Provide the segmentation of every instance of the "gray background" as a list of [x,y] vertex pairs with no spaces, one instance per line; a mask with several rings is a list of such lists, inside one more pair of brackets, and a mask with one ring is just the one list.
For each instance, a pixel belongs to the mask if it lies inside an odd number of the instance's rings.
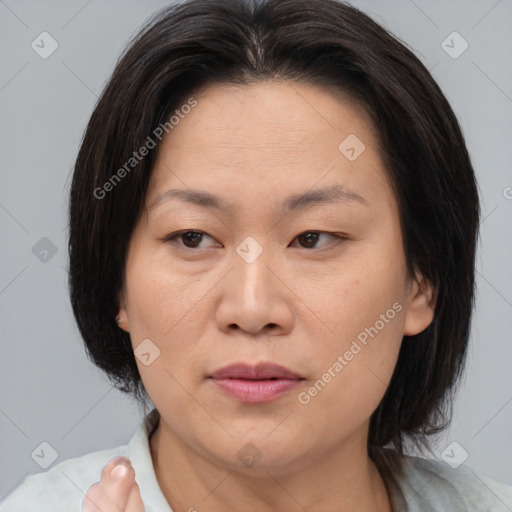
[[[0,370],[0,498],[7,496],[28,474],[43,471],[30,455],[45,440],[59,454],[55,462],[128,442],[142,416],[135,402],[111,388],[104,376],[86,358],[67,297],[66,214],[69,177],[86,122],[122,48],[145,19],[168,1],[46,1],[0,0],[0,32],[1,48],[0,93],[1,167],[0,212],[2,255],[0,271],[0,303],[2,328]],[[510,0],[453,1],[399,0],[389,1],[369,0],[354,3],[408,44],[432,72],[461,122],[479,180],[483,205],[482,236],[478,259],[478,298],[466,375],[456,403],[454,423],[437,444],[437,456],[454,440],[470,454],[465,463],[480,473],[512,485],[511,439],[512,425],[512,275],[509,268],[512,261],[512,57],[512,4]],[[42,31],[48,31],[60,46],[51,56],[44,60],[30,46]],[[470,44],[456,60],[447,54],[440,43],[455,30]],[[32,252],[37,242],[39,250],[50,248],[45,236],[56,246],[56,255]],[[456,51],[461,41],[453,42]]]

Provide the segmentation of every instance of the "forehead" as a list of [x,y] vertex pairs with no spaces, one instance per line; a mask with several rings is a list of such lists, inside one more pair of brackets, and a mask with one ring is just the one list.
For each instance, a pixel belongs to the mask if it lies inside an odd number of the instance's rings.
[[194,94],[197,104],[192,111],[181,119],[164,140],[166,146],[176,146],[190,142],[191,130],[195,141],[214,145],[229,142],[231,146],[242,148],[246,145],[258,149],[257,145],[265,145],[262,149],[269,150],[273,149],[298,151],[298,143],[306,150],[322,149],[319,143],[323,141],[323,149],[332,144],[336,147],[340,135],[358,132],[371,146],[374,136],[372,124],[364,109],[340,91],[335,96],[334,91],[304,83],[291,82],[266,81],[242,86],[219,84],[208,85]]
[[[217,84],[207,86],[192,96],[198,102],[167,134],[160,145],[148,192],[149,203],[164,189],[177,186],[195,188],[199,182],[203,189],[217,190],[223,198],[232,189],[275,194],[281,189],[302,191],[316,185],[327,186],[337,182],[350,189],[363,187],[371,195],[373,189],[386,186],[386,179],[377,149],[377,143],[370,120],[362,108],[331,91],[305,83],[268,81],[244,86]],[[350,161],[342,151],[345,140],[356,141],[359,157]]]

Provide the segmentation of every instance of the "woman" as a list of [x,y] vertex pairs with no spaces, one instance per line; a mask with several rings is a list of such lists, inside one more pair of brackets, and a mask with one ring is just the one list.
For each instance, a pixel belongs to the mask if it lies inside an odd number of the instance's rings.
[[0,508],[2,512],[29,509],[103,511],[343,511],[512,510],[512,488],[475,474],[467,466],[405,456],[406,442],[428,449],[427,436],[441,431],[449,422],[451,399],[465,362],[474,296],[474,265],[479,216],[479,203],[473,168],[455,115],[430,74],[411,52],[361,11],[333,0],[271,0],[254,3],[235,0],[191,0],[160,11],[133,41],[118,64],[90,119],[75,166],[70,203],[70,291],[74,313],[91,360],[108,374],[114,385],[152,408],[129,444],[62,462],[46,473],[30,476]]

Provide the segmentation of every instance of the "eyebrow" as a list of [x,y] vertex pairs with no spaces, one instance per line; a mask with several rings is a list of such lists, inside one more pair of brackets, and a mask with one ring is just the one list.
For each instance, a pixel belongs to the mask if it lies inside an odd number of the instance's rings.
[[[313,205],[332,203],[355,202],[368,206],[368,202],[358,193],[340,185],[335,184],[331,186],[292,195],[287,198],[283,203],[274,205],[275,209],[279,212],[283,214],[296,210],[304,209]],[[219,210],[231,210],[233,205],[223,200],[217,196],[208,192],[197,190],[187,189],[171,189],[159,194],[158,194],[148,207],[148,211],[172,199],[178,199],[205,208],[211,208]]]

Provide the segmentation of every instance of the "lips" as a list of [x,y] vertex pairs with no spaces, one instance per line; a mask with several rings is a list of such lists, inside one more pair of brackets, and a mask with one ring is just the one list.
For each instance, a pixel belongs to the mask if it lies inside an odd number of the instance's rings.
[[209,378],[216,388],[228,396],[242,403],[255,404],[273,401],[297,387],[304,378],[296,373],[282,366],[270,363],[260,363],[255,366],[242,363],[227,366],[214,372]]
[[271,363],[259,363],[258,365],[254,366],[242,363],[238,363],[227,366],[212,373],[211,378],[216,379],[232,379],[255,380],[281,379],[294,380],[302,380],[303,377],[282,366]]

